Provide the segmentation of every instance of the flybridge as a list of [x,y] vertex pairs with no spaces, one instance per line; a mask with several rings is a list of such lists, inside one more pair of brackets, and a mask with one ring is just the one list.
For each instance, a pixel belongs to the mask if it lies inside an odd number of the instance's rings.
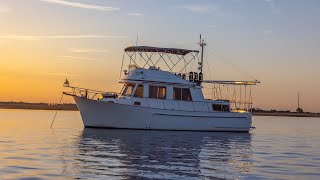
[[[200,35],[199,45],[201,49],[201,54],[200,59],[198,55],[200,51],[198,50],[183,49],[177,48],[167,48],[148,46],[131,46],[124,49],[124,53],[129,57],[129,64],[128,68],[136,67],[140,68],[151,69],[160,69],[164,71],[168,71],[184,79],[195,83],[200,85],[203,80],[203,56],[204,48],[206,44]],[[121,76],[125,59],[125,55],[123,57],[120,75]],[[196,67],[194,65],[196,61]],[[127,70],[124,71],[127,72]]]
[[[128,69],[135,68],[155,69],[160,69],[164,71],[168,71],[186,80],[197,83],[199,86],[202,82],[205,83],[217,84],[230,85],[255,85],[260,82],[256,80],[252,81],[226,81],[208,80],[204,80],[203,69],[203,62],[204,58],[203,55],[205,46],[207,45],[201,37],[201,34],[199,44],[201,51],[200,58],[198,55],[200,51],[198,50],[183,49],[177,48],[170,48],[147,46],[130,46],[124,49],[124,53],[129,57]],[[120,75],[121,77],[125,59],[125,55],[123,57]],[[199,66],[194,66],[195,62]],[[124,71],[127,72],[127,70]]]
[[[161,66],[161,70],[168,71],[174,74],[180,74],[184,73],[185,74],[189,71],[189,67],[191,63],[197,61],[200,67],[201,63],[199,61],[198,55],[199,51],[197,50],[182,49],[176,48],[165,48],[161,47],[143,46],[131,46],[124,49],[124,53],[129,57],[129,62],[125,64],[129,64],[129,69],[132,67],[136,67],[150,69],[159,69]],[[123,69],[124,61],[128,59],[123,56],[121,72]]]

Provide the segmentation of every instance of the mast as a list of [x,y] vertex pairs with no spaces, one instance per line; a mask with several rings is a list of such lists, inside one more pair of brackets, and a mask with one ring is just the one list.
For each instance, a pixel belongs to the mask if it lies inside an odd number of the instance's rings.
[[298,109],[300,109],[300,93],[298,91]]
[[297,99],[298,97],[297,101],[298,105],[297,103],[298,106],[296,110],[296,112],[301,113],[303,113],[303,110],[300,106],[300,92],[298,92],[298,96]]
[[201,62],[199,63],[199,67],[198,69],[200,70],[199,75],[199,79],[197,83],[199,86],[202,84],[203,80],[203,62],[204,56],[203,58],[204,50],[204,46],[206,46],[206,42],[205,44],[204,40],[202,40],[201,35],[200,33],[200,40],[198,44],[200,45],[201,49]]
[[203,60],[204,56],[203,58],[204,50],[204,46],[206,46],[206,44],[202,38],[201,37],[201,33],[200,35],[200,40],[198,44],[200,45],[201,49],[201,61],[199,65],[200,74],[201,73],[203,73]]

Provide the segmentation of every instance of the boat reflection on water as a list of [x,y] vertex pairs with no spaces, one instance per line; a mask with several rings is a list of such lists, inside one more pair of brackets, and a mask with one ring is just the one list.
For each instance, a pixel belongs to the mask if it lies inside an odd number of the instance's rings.
[[225,178],[230,179],[247,177],[246,174],[250,173],[253,167],[251,144],[251,135],[248,133],[225,133],[203,132],[154,131],[120,130],[84,129],[80,141],[77,145],[79,149],[79,155],[77,159],[79,163],[79,178],[105,178],[134,179],[139,178],[166,179],[170,179],[219,178]]

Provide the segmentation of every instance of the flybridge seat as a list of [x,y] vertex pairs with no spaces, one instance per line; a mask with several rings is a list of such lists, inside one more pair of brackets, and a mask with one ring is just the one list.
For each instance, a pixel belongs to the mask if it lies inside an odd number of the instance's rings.
[[167,53],[172,54],[185,56],[187,54],[192,52],[195,53],[199,53],[199,51],[197,50],[180,49],[176,48],[164,48],[148,46],[132,46],[125,48],[125,52],[152,52],[163,53]]

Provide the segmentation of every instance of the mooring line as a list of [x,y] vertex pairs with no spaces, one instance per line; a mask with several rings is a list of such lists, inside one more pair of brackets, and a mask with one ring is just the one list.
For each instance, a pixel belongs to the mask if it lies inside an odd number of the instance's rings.
[[62,97],[61,95],[60,101],[56,109],[56,111],[53,119],[50,127],[52,128],[54,122],[56,117],[59,110],[59,105],[61,104],[63,97],[64,94],[62,92]]

